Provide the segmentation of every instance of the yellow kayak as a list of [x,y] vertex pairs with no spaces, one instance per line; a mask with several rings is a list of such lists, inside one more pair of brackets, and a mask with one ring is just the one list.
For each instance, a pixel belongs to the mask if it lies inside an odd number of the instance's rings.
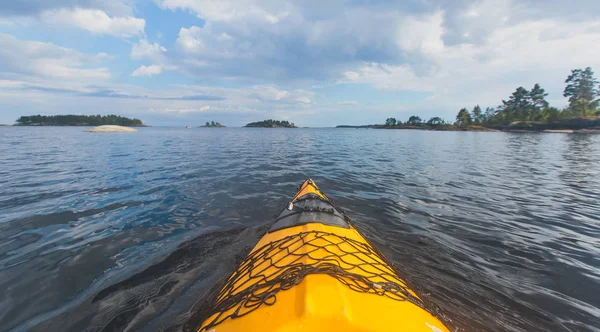
[[312,180],[308,179],[301,186],[299,191],[221,289],[198,331],[218,332],[237,331],[415,331],[437,332],[449,331],[439,320],[426,310],[421,300],[396,273],[380,252],[368,243],[365,239],[351,224],[349,219],[316,185]]

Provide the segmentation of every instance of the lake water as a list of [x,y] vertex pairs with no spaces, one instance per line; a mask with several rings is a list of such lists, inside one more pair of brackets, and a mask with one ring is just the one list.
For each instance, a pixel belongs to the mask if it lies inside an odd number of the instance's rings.
[[289,201],[299,184],[309,176],[349,214],[358,229],[392,261],[410,283],[455,331],[600,331],[600,135],[495,133],[346,129],[216,129],[142,128],[134,134],[89,134],[81,128],[40,128],[2,127],[0,135],[0,330],[68,331],[131,330],[180,330],[194,325],[195,308],[212,285],[229,274],[237,262],[256,243],[276,213]]

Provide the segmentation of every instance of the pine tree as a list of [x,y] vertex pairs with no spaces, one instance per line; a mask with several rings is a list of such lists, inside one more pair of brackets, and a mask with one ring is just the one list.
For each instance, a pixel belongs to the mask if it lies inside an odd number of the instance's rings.
[[462,108],[457,115],[455,125],[462,127],[469,125],[472,123],[472,119],[471,115],[467,109],[466,108]]
[[569,97],[569,108],[574,114],[579,115],[586,116],[590,110],[594,110],[598,107],[599,101],[600,91],[597,86],[599,82],[594,77],[594,73],[589,66],[585,70],[577,69],[571,71],[571,73],[565,81],[567,83],[563,95],[565,97]]
[[475,123],[477,123],[477,124],[481,122],[482,114],[481,106],[477,105],[473,108],[472,115],[472,117]]
[[531,109],[530,120],[537,120],[541,117],[541,113],[543,109],[547,108],[550,104],[544,99],[548,94],[540,85],[536,83],[533,88],[529,93],[529,98],[531,101]]

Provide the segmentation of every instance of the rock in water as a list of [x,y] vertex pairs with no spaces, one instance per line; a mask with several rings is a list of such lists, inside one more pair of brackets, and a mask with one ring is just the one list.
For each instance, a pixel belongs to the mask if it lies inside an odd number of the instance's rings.
[[551,129],[547,129],[542,131],[545,133],[574,133],[574,130],[569,129],[561,130]]
[[100,126],[85,130],[86,132],[99,133],[104,133],[125,132],[137,132],[138,130],[129,127],[114,125],[104,125]]

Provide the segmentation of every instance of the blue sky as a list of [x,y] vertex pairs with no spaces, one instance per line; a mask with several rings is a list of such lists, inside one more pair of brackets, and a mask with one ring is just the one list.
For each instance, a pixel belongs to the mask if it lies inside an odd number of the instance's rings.
[[382,123],[388,116],[404,120],[414,114],[426,119],[435,115],[451,121],[461,107],[484,106],[498,106],[518,86],[529,88],[538,82],[548,91],[550,103],[561,108],[566,102],[562,95],[565,80],[571,69],[590,66],[600,72],[600,0],[563,1],[559,0],[490,1],[440,0],[383,1],[379,0],[330,1],[254,0],[157,0],[153,1],[117,0],[4,0],[0,4],[0,123],[13,123],[20,115],[41,114],[117,114],[139,118],[151,125],[197,125],[213,120],[232,126],[269,118],[287,120],[303,126]]

